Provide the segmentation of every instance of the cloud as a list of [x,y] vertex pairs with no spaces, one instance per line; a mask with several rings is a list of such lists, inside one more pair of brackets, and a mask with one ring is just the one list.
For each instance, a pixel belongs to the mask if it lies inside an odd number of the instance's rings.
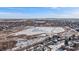
[[0,18],[26,18],[28,16],[26,14],[18,13],[6,12],[0,12]]
[[57,7],[55,8],[50,8],[53,9],[59,10],[59,13],[51,13],[49,17],[53,16],[51,17],[56,18],[79,18],[79,8],[77,7],[76,9],[75,7],[71,8],[72,7],[68,8],[66,8],[64,9],[63,7],[64,10],[61,9],[63,8]]

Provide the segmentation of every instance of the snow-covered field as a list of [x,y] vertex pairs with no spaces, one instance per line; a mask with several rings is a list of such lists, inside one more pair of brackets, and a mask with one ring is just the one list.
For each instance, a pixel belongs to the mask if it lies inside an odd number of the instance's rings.
[[31,27],[27,29],[24,29],[24,30],[14,33],[14,35],[19,35],[24,34],[29,35],[33,35],[45,33],[48,34],[49,33],[50,35],[50,33],[54,34],[55,33],[59,33],[65,31],[64,28],[60,27]]
[[16,52],[16,50],[24,48],[32,45],[43,41],[47,39],[45,38],[49,38],[47,37],[39,37],[41,38],[36,39],[38,38],[31,40],[25,40],[17,39],[17,43],[15,48],[11,49],[14,51],[15,50]]

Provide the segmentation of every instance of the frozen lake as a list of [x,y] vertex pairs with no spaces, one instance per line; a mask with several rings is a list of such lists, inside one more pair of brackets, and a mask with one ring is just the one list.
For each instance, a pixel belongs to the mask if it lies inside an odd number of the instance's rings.
[[24,29],[24,30],[14,33],[14,35],[19,35],[24,34],[29,35],[33,35],[45,33],[47,34],[54,33],[52,34],[57,33],[64,32],[65,31],[64,28],[60,27],[31,27],[27,29]]

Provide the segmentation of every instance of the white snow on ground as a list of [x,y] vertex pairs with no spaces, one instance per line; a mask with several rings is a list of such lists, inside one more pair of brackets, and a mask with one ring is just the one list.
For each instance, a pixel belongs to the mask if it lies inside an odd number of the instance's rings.
[[18,47],[12,48],[13,52],[14,50],[18,50],[18,49],[22,48],[33,45],[34,44],[41,42],[45,40],[47,40],[45,39],[49,37],[41,37],[37,39],[31,39],[26,41],[22,40],[24,41],[17,39],[18,41],[16,45]]
[[33,35],[45,33],[47,34],[50,33],[54,33],[52,34],[57,33],[59,33],[65,31],[64,28],[60,27],[30,27],[29,29],[25,29],[16,33],[12,33],[15,35],[19,35],[24,34],[29,35]]
[[64,42],[62,42],[64,41],[60,42],[57,44],[52,46],[53,50],[52,48],[52,51],[58,51],[58,47],[59,49],[63,44],[64,46]]

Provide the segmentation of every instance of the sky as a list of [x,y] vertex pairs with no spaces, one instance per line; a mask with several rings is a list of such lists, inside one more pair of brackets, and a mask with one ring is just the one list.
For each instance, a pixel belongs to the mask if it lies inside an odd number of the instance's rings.
[[0,18],[79,18],[79,7],[0,7]]

